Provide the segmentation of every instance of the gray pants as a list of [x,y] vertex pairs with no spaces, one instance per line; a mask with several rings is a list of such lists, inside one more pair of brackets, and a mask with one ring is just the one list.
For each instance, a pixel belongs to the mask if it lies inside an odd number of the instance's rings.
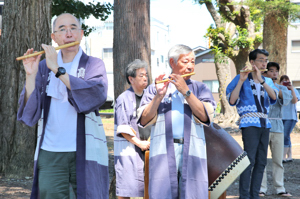
[[[283,133],[280,133],[270,132],[269,144],[272,156],[272,172],[273,184],[275,189],[277,193],[285,192],[284,183],[284,169],[282,161],[283,159],[284,141],[284,137]],[[267,191],[267,172],[265,168],[263,178],[260,191],[266,193]]]
[[76,184],[76,152],[52,152],[46,151],[41,149],[39,154],[38,165],[39,194],[41,199],[69,199],[70,195],[70,183],[76,196],[77,185]]
[[242,128],[242,138],[244,146],[244,151],[246,151],[249,159],[250,160],[250,164],[240,176],[240,181],[239,185],[240,199],[259,199],[259,193],[262,180],[263,176],[264,169],[267,163],[267,156],[269,137],[269,129],[265,128],[253,127],[248,127],[246,128]]

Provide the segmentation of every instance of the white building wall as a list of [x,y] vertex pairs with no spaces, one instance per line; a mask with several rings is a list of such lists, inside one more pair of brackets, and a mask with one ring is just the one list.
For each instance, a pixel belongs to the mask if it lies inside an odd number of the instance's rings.
[[154,18],[151,18],[150,36],[151,44],[151,66],[152,80],[154,81],[157,76],[164,73],[166,74],[170,74],[171,73],[171,69],[168,63],[168,51],[170,47],[169,34],[169,26],[164,24],[164,23]]
[[[89,55],[100,58],[104,61],[106,67],[108,79],[108,97],[114,99],[113,74],[113,57],[106,57],[103,49],[113,49],[113,12],[107,20],[103,22],[91,16],[90,18],[85,20],[85,24],[91,26],[96,26],[97,30],[93,32],[87,37],[85,37],[81,43],[81,45],[85,52]],[[157,19],[151,18],[150,32],[151,52],[151,65],[152,81],[160,74],[166,73],[167,74],[172,73],[167,60],[168,59],[167,54],[170,47],[169,44],[169,30],[167,25]],[[108,1],[112,3],[112,1]]]
[[[288,42],[287,49],[287,74],[292,82],[294,87],[300,87],[300,60],[299,62],[300,54],[300,20],[298,20],[292,23],[295,27],[289,26],[288,29],[288,39],[287,44]],[[295,3],[300,4],[300,0],[291,0],[291,2]]]

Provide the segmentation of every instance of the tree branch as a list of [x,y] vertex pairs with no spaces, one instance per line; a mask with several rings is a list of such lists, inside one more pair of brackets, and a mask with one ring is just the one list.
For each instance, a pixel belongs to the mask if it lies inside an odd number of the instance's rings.
[[217,28],[222,27],[221,19],[220,16],[213,5],[210,1],[206,1],[205,4],[213,19],[215,23]]

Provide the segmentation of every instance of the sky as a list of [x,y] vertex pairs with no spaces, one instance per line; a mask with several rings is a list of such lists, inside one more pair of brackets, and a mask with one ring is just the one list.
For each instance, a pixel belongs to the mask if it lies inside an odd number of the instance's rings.
[[170,45],[172,46],[176,44],[184,44],[192,48],[200,46],[207,47],[207,40],[204,36],[208,27],[212,24],[214,24],[213,20],[205,5],[201,5],[197,4],[192,0],[150,0],[150,15],[155,18],[162,22],[166,25],[170,25]]
[[[150,16],[153,17],[162,22],[166,25],[169,25],[170,33],[170,46],[177,44],[184,44],[192,48],[200,46],[207,47],[207,40],[204,36],[208,27],[212,24],[214,24],[213,20],[205,5],[199,5],[198,3],[194,3],[194,0],[150,0]],[[113,3],[113,0],[95,0],[101,2],[109,2]],[[89,2],[93,2],[93,0],[80,0],[86,3]]]

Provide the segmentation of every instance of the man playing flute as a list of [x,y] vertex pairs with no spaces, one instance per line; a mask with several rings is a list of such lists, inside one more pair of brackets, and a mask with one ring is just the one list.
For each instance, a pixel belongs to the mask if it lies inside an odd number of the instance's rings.
[[239,185],[240,199],[258,199],[260,187],[262,181],[264,169],[267,162],[267,154],[269,138],[269,133],[271,126],[268,116],[270,105],[276,104],[277,94],[276,95],[277,89],[271,79],[263,76],[261,70],[266,69],[269,53],[263,49],[255,49],[249,53],[249,61],[253,68],[247,71],[245,66],[242,72],[231,81],[227,87],[226,92],[227,100],[231,106],[236,106],[238,112],[240,116],[238,123],[242,133],[242,138],[244,147],[244,151],[246,151],[250,161],[250,165],[243,172],[240,177]]
[[[151,134],[149,164],[149,197],[154,199],[159,198],[171,199],[180,198],[208,198],[208,181],[205,137],[204,134],[203,125],[211,125],[212,119],[216,105],[211,92],[205,84],[190,79],[190,76],[184,78],[180,76],[194,71],[195,63],[195,55],[190,47],[183,45],[176,45],[170,49],[168,56],[170,66],[172,69],[171,80],[163,83],[155,84],[150,85],[146,90],[141,102],[141,106],[138,111],[140,125],[145,126],[152,125]],[[156,82],[162,80],[165,75],[160,75],[155,80]]]
[[[103,61],[97,58],[87,56],[78,45],[62,49],[57,53],[53,47],[43,44],[41,48],[45,49],[46,59],[40,61],[41,55],[23,60],[23,64],[26,72],[26,82],[19,101],[18,119],[27,125],[32,126],[38,123],[37,145],[34,160],[34,178],[31,198],[52,199],[69,198],[70,184],[77,198],[108,198],[108,154],[105,135],[98,109],[107,99],[107,80],[105,67]],[[53,23],[53,32],[50,37],[60,46],[72,42],[81,41],[84,32],[80,28],[80,21],[71,14],[66,13],[58,16]],[[28,49],[25,55],[32,53],[34,49]]]

